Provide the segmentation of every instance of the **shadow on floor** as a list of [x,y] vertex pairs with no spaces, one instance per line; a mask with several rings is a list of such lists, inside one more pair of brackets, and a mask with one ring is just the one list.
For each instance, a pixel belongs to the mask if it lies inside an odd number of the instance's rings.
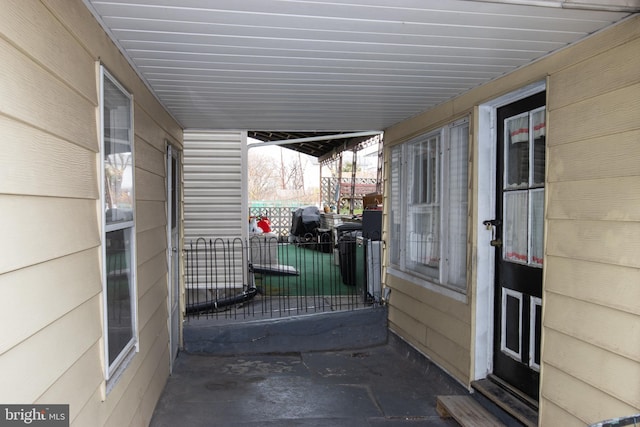
[[456,421],[440,419],[435,408],[437,395],[467,394],[467,390],[436,366],[423,358],[391,332],[388,344],[358,350],[236,356],[221,356],[181,353],[156,408],[150,425],[155,427],[194,426],[342,426],[346,427],[369,426],[457,426]]

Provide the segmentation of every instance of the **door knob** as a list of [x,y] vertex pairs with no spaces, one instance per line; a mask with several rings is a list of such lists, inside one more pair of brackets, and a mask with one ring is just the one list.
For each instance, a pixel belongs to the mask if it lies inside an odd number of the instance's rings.
[[487,220],[483,221],[483,225],[485,226],[488,231],[492,231],[492,240],[490,241],[490,245],[497,248],[501,247],[503,243],[501,239],[497,237],[497,227],[501,225],[501,220],[497,219],[493,219],[491,220]]
[[492,219],[494,220],[487,220],[483,221],[483,225],[485,226],[487,230],[492,230],[492,228],[501,225],[501,221],[497,219]]

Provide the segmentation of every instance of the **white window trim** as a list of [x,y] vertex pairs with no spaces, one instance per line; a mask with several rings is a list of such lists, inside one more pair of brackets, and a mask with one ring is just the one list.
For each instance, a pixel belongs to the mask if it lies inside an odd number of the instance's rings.
[[[448,228],[448,215],[450,202],[448,197],[449,191],[449,179],[441,176],[439,192],[441,196],[440,203],[440,252],[441,256],[437,279],[413,270],[406,270],[407,249],[403,244],[400,248],[399,264],[390,264],[387,268],[388,274],[446,296],[454,300],[466,303],[468,300],[469,280],[467,276],[467,285],[464,289],[452,285],[448,285],[449,261],[443,254],[447,254],[449,249],[446,240],[442,235]],[[440,139],[440,148],[442,152],[439,166],[441,175],[449,172],[450,130],[455,127],[470,123],[469,117],[465,117],[431,132],[425,133],[400,144],[405,147],[419,140],[427,140],[437,135]],[[408,205],[406,196],[402,196],[400,217],[404,219],[400,234],[402,238],[395,241],[405,241],[407,210]],[[401,163],[400,181],[406,186],[408,182],[408,169],[403,147]],[[471,140],[468,140],[468,150],[472,147]],[[467,235],[470,230],[470,222],[467,226]],[[469,247],[465,256],[469,256]]]
[[[100,148],[99,152],[100,162],[100,207],[102,231],[102,242],[101,246],[102,264],[103,335],[104,345],[104,374],[107,381],[106,392],[108,393],[129,364],[134,355],[139,349],[138,311],[136,257],[136,235],[135,220],[136,216],[135,201],[135,159],[133,119],[133,97],[104,66],[100,64],[99,89],[99,138]],[[133,220],[107,225],[106,221],[105,200],[104,123],[104,80],[106,76],[130,101],[130,121],[129,138],[131,145],[132,182]],[[109,364],[108,319],[106,246],[106,233],[123,229],[131,229],[131,249],[130,253],[131,259],[130,276],[132,285],[130,289],[132,324],[132,339],[127,343],[113,363]]]

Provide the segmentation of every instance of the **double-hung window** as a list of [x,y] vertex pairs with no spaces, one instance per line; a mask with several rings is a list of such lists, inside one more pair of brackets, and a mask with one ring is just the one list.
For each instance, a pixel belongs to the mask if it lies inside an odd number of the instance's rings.
[[102,192],[103,234],[103,284],[106,375],[108,379],[125,366],[127,361],[136,350],[137,344],[136,291],[135,278],[134,175],[133,124],[132,96],[101,66],[100,73],[100,97]]
[[468,209],[468,121],[465,119],[430,133],[424,134],[391,149],[390,166],[390,262],[393,269],[436,284],[466,292],[467,227]]

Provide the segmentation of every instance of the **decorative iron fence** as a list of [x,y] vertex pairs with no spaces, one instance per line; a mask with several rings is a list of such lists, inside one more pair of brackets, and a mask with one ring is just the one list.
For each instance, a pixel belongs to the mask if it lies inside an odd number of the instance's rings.
[[351,310],[380,302],[379,282],[380,256],[372,257],[379,261],[367,262],[373,250],[365,250],[366,243],[351,236],[341,238],[337,246],[329,233],[320,235],[309,235],[296,244],[284,243],[273,237],[257,236],[247,241],[238,238],[230,240],[201,238],[189,243],[185,252],[186,313],[188,318],[238,319],[257,318],[272,318],[326,311]]

